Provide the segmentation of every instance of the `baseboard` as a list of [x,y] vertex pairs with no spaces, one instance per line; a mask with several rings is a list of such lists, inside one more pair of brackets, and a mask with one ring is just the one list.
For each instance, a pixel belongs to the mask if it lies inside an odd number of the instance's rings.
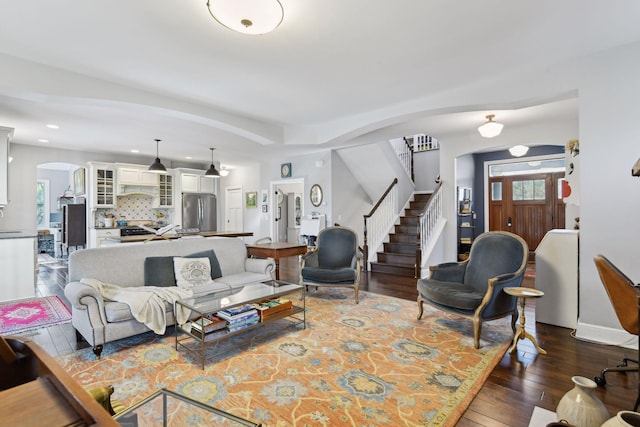
[[638,337],[621,329],[605,327],[596,325],[583,323],[578,321],[576,332],[575,334],[576,338],[608,345],[613,345],[631,349],[638,349]]

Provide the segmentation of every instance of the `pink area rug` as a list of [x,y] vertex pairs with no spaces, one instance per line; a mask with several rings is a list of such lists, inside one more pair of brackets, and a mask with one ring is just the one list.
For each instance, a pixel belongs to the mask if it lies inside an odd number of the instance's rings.
[[71,314],[67,308],[57,296],[48,296],[46,297],[30,298],[5,302],[0,302],[0,335],[6,335],[15,334],[29,330],[69,322],[71,319]]

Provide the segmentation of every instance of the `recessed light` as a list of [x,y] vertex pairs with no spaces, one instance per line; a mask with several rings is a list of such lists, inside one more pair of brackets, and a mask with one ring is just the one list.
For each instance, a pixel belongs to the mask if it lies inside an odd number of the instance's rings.
[[130,152],[133,153],[139,153],[139,150],[137,149],[131,149]]
[[48,139],[44,139],[40,138],[42,139],[38,139],[38,142],[44,143],[48,143],[49,141]]
[[48,124],[45,126],[51,129],[59,129],[59,125],[53,124]]
[[189,160],[192,159],[192,156],[185,156],[185,159]]

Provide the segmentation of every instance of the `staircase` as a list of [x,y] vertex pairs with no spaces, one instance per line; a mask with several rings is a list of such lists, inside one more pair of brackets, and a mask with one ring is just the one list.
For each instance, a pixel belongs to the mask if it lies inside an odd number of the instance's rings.
[[389,242],[384,244],[384,252],[377,252],[377,262],[372,262],[370,269],[373,272],[390,274],[408,277],[415,277],[416,259],[416,254],[419,249],[419,215],[423,210],[432,194],[420,193],[416,193],[408,208],[404,210],[404,215],[400,217],[400,223],[394,226],[394,232],[389,234]]

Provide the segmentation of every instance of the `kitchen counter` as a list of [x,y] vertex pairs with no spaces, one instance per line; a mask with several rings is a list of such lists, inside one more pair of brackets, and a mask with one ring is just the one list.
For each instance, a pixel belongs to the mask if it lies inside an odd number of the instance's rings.
[[29,238],[33,238],[37,237],[37,230],[0,230],[0,239],[8,239]]
[[195,234],[180,235],[168,233],[162,236],[153,235],[149,234],[145,235],[128,236],[120,237],[110,237],[106,240],[116,243],[131,243],[158,240],[170,240],[185,237],[201,236],[204,237],[246,237],[253,236],[253,232],[235,232],[231,231],[223,232],[215,232],[202,232]]

